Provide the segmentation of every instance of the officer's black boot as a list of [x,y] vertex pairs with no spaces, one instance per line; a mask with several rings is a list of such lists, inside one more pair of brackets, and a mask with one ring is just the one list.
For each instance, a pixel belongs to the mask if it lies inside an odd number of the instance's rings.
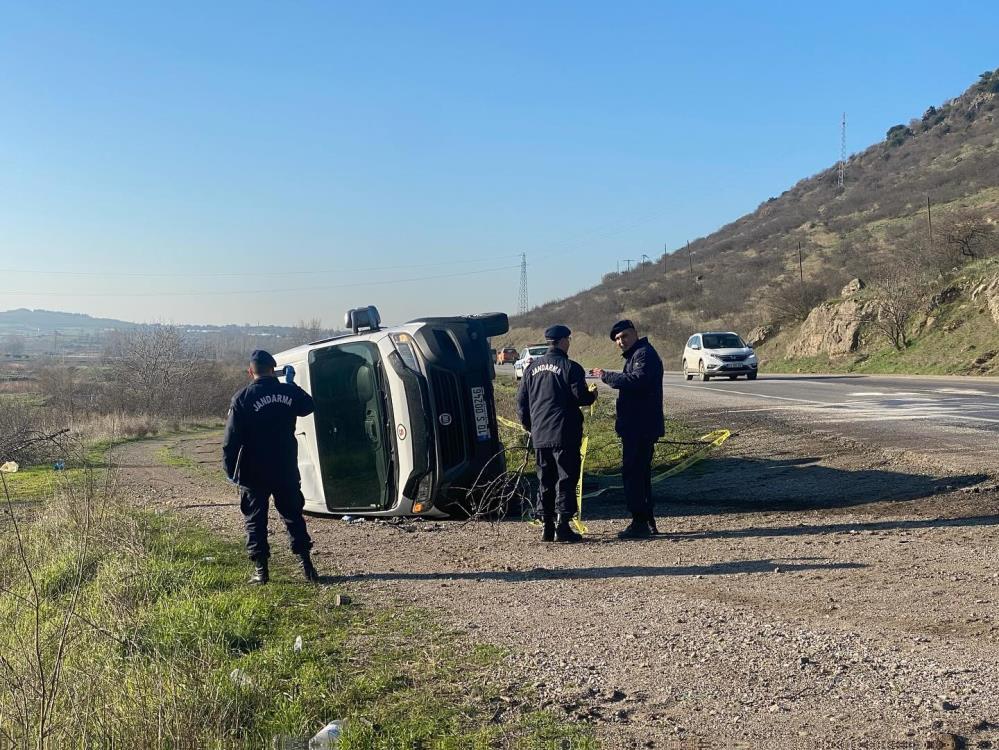
[[543,519],[543,525],[542,542],[555,542],[555,536],[556,528],[554,516],[545,516]]
[[303,574],[306,580],[310,582],[317,582],[319,579],[319,575],[312,562],[310,554],[307,552],[298,556],[300,557]]
[[260,585],[268,583],[269,579],[268,562],[266,558],[255,561],[255,566],[253,575],[249,579],[249,584]]
[[646,539],[651,537],[652,533],[649,522],[644,515],[634,514],[632,522],[622,531],[618,535],[618,539]]
[[559,515],[557,525],[554,532],[554,541],[561,543],[573,543],[582,541],[582,536],[571,528],[570,523],[572,516],[568,515]]
[[654,536],[659,535],[659,531],[657,525],[654,515],[648,515],[648,523],[650,530],[651,535]]

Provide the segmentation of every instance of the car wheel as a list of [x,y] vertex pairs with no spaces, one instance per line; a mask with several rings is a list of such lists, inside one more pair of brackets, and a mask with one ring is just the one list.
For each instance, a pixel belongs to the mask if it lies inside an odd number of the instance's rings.
[[731,375],[727,378],[731,381],[732,381],[736,380],[738,376],[736,375]]
[[693,375],[688,370],[687,364],[685,360],[682,365],[682,369],[685,380],[689,381],[693,379]]
[[705,370],[703,361],[699,361],[698,370],[699,380],[703,382],[708,382],[710,379],[710,377]]
[[757,379],[757,374],[759,373],[753,372],[747,374],[747,379],[749,380],[753,380]]

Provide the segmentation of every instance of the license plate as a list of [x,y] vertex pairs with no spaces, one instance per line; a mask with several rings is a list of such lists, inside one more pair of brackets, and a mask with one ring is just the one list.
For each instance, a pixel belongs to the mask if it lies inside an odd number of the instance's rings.
[[479,441],[488,441],[491,437],[491,433],[489,427],[489,420],[484,387],[471,387],[473,411],[475,419],[477,439]]

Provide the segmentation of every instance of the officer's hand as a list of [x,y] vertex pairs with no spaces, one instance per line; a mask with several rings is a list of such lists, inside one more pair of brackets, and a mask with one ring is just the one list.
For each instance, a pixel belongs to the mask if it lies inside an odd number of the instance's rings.
[[594,398],[598,397],[599,393],[597,384],[593,383],[588,384],[588,391],[594,394]]
[[595,377],[600,378],[602,379],[605,373],[604,369],[599,368],[595,368],[591,371]]

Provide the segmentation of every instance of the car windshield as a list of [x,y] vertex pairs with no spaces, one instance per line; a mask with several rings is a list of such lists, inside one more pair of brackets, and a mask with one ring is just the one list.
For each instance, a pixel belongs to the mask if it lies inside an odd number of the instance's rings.
[[704,349],[746,348],[740,337],[734,334],[706,334],[702,336]]
[[538,346],[536,347],[531,347],[527,350],[529,355],[544,355],[548,350],[548,346]]

